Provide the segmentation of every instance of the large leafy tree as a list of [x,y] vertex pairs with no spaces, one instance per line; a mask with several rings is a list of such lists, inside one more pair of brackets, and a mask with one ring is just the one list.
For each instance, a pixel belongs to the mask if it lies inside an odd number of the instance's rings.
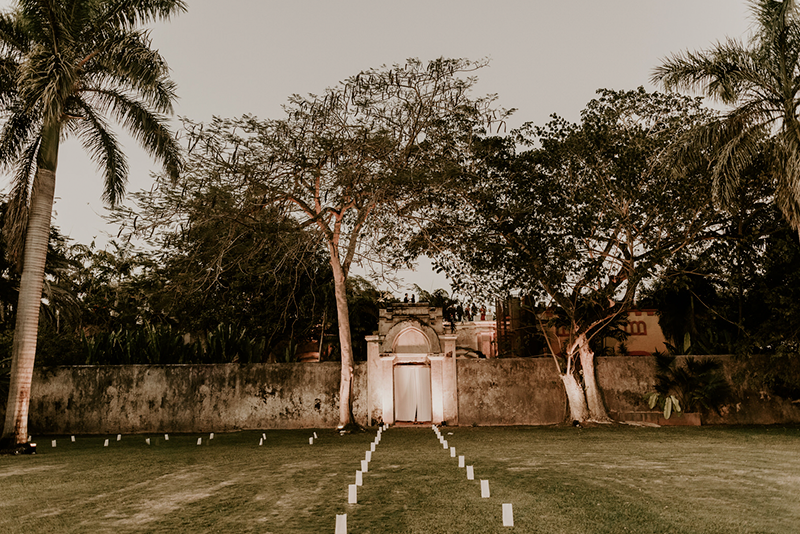
[[361,245],[367,238],[374,246],[395,244],[403,227],[386,224],[398,215],[412,217],[420,213],[421,192],[432,188],[438,179],[459,166],[464,144],[470,141],[474,129],[492,118],[487,111],[494,97],[474,99],[469,93],[476,80],[468,74],[486,64],[457,59],[440,59],[426,63],[413,59],[402,65],[366,70],[319,95],[293,96],[285,107],[285,119],[261,121],[248,117],[233,121],[218,120],[188,133],[193,152],[204,155],[209,169],[229,175],[250,186],[263,206],[276,206],[304,227],[317,233],[326,250],[333,278],[342,366],[340,392],[340,427],[352,423],[351,397],[353,373],[353,353],[346,285],[352,264],[370,251]]
[[[634,303],[640,286],[675,252],[693,243],[713,220],[714,212],[704,174],[671,171],[661,166],[661,157],[675,138],[708,118],[697,101],[687,98],[639,91],[599,91],[600,96],[588,104],[578,125],[556,117],[543,127],[526,126],[516,138],[489,138],[477,146],[473,178],[453,185],[452,192],[461,194],[453,204],[461,209],[441,212],[455,214],[431,233],[435,245],[451,252],[436,259],[460,281],[476,280],[483,288],[492,285],[498,292],[511,291],[526,294],[544,307],[559,311],[552,317],[567,338],[562,347],[551,338],[550,351],[558,367],[567,394],[572,420],[608,420],[595,376],[592,341],[617,322]],[[530,143],[531,149],[516,154],[518,143]]]
[[800,102],[800,11],[795,0],[755,0],[751,2],[754,24],[749,42],[727,39],[706,50],[675,54],[667,58],[653,73],[653,81],[669,89],[698,91],[728,106],[730,111],[687,136],[694,141],[687,145],[689,151],[678,151],[686,159],[692,159],[698,147],[711,148],[714,191],[718,201],[727,208],[735,205],[742,174],[762,152],[764,137],[773,137],[768,160],[769,174],[777,184],[775,201],[793,228],[800,231],[800,120],[797,115]]
[[[149,245],[135,277],[130,275],[124,287],[128,297],[141,301],[136,307],[145,321],[169,324],[185,332],[200,336],[217,328],[220,323],[247,330],[249,336],[264,338],[267,351],[276,351],[279,345],[312,337],[327,301],[324,293],[331,279],[327,260],[314,234],[300,228],[297,222],[279,211],[275,206],[265,206],[262,189],[238,173],[219,172],[219,167],[210,163],[202,144],[196,146],[186,154],[184,169],[177,181],[161,174],[151,189],[132,193],[133,207],[121,206],[112,212],[112,220],[123,225],[120,236],[125,240],[143,240]],[[108,308],[120,298],[100,285],[97,292],[98,304]],[[121,271],[109,263],[109,275]],[[95,276],[85,281],[94,286]],[[188,130],[197,126],[187,122]],[[119,309],[117,317],[126,311]]]
[[169,17],[185,9],[183,0],[21,0],[9,11],[0,15],[0,102],[4,119],[0,133],[0,164],[13,171],[14,181],[4,233],[10,238],[12,255],[22,268],[8,405],[2,439],[22,443],[27,438],[27,414],[37,335],[39,312],[60,142],[67,136],[76,136],[104,174],[104,200],[114,205],[124,192],[128,167],[116,137],[110,129],[109,118],[126,128],[150,154],[161,160],[172,175],[177,174],[180,163],[180,150],[168,128],[166,115],[171,113],[176,90],[163,57],[151,47],[148,33],[138,28],[141,24]]
[[672,263],[645,293],[646,306],[658,309],[661,328],[677,352],[684,354],[736,354],[748,360],[745,370],[749,382],[764,391],[796,399],[800,396],[800,367],[798,363],[800,332],[800,240],[772,200],[775,186],[770,177],[763,175],[768,167],[763,163],[767,153],[744,172],[739,188],[739,199],[703,247],[675,256]]
[[[675,351],[681,354],[725,354],[739,352],[753,341],[749,325],[754,317],[751,299],[753,289],[763,277],[773,239],[789,230],[789,226],[773,202],[775,186],[769,175],[766,151],[764,156],[756,159],[742,174],[734,203],[730,205],[702,247],[688,248],[673,257],[656,282],[644,292],[645,306],[658,309],[662,331]],[[754,315],[764,318],[763,310]]]

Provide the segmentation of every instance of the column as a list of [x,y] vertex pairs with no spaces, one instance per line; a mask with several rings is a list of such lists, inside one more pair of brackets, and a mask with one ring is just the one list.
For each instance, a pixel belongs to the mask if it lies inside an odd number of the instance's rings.
[[446,334],[439,336],[440,341],[443,345],[442,378],[443,412],[443,420],[452,425],[458,425],[458,396],[457,373],[456,346],[457,334]]
[[394,358],[394,354],[387,354],[380,357],[380,374],[381,378],[379,394],[381,399],[382,411],[381,416],[385,424],[393,424],[395,420],[394,409],[394,378],[393,374]]
[[383,336],[373,335],[365,337],[367,344],[367,425],[371,426],[376,421],[382,417],[382,400],[381,396],[382,386],[382,378],[380,370],[380,344]]
[[440,354],[429,355],[428,359],[430,363],[431,381],[431,397],[432,423],[439,423],[445,420],[443,410],[443,387],[442,372],[444,356]]

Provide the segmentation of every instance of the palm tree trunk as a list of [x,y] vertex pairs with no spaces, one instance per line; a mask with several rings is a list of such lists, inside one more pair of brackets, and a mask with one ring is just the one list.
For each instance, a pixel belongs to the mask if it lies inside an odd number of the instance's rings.
[[23,259],[23,269],[20,283],[14,339],[13,343],[9,395],[3,434],[4,440],[12,437],[17,444],[26,443],[28,433],[28,413],[33,369],[36,352],[39,316],[48,243],[55,184],[55,172],[39,168],[34,182]]
[[59,127],[52,126],[43,130],[37,163],[37,170],[33,185],[26,231],[14,337],[12,349],[12,364],[10,375],[9,394],[3,431],[0,441],[4,443],[13,439],[16,444],[26,443],[28,433],[28,416],[31,387],[37,341],[39,317],[54,195],[59,138]]

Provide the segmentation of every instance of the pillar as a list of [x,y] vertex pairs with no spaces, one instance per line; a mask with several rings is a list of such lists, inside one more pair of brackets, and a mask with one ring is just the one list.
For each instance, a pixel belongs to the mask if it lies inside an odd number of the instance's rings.
[[440,423],[445,420],[443,410],[444,399],[443,390],[443,367],[444,355],[429,355],[428,359],[430,363],[431,381],[431,396],[432,418],[432,423]]
[[456,347],[456,341],[458,336],[454,334],[439,335],[440,340],[443,344],[442,377],[443,419],[450,425],[458,425],[458,395],[457,372]]
[[381,398],[382,384],[380,350],[380,344],[383,336],[375,335],[365,336],[367,344],[367,423],[369,427],[382,418],[382,396]]

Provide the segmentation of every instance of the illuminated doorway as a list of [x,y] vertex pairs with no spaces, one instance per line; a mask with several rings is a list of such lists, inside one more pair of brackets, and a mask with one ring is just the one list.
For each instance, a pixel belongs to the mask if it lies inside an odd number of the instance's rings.
[[394,365],[394,393],[395,421],[406,422],[431,422],[432,416],[431,375],[429,365]]

